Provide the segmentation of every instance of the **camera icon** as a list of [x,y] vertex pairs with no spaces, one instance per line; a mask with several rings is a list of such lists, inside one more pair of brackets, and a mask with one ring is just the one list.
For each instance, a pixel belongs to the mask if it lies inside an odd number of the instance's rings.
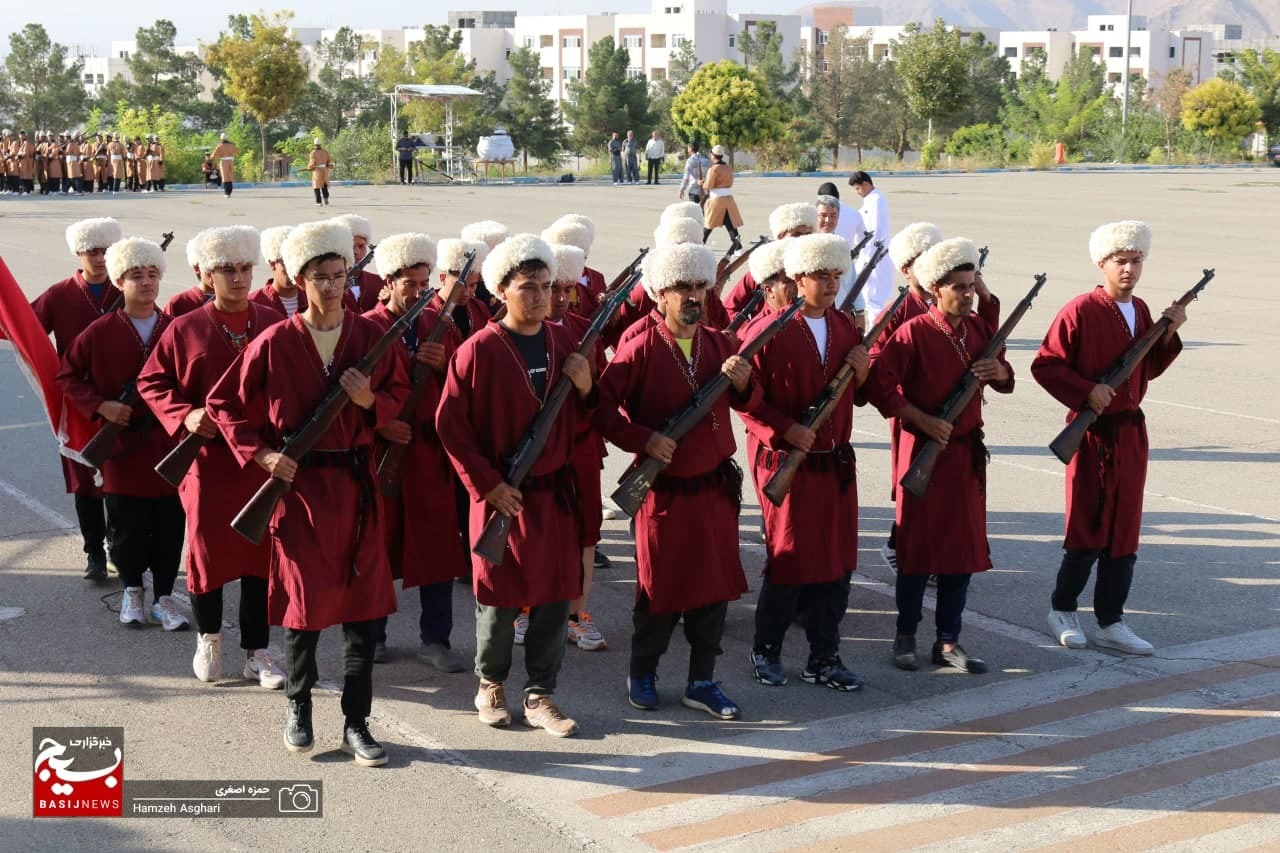
[[278,812],[283,813],[318,813],[320,805],[319,793],[314,786],[303,783],[300,783],[280,788],[278,792]]

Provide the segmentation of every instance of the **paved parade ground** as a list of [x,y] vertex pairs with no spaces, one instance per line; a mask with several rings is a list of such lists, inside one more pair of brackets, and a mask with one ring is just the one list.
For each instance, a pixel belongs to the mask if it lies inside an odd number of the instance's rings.
[[[1280,239],[1280,168],[1246,170],[999,174],[878,179],[896,229],[920,218],[991,248],[985,279],[1009,312],[1042,271],[1049,281],[1009,343],[1018,386],[1011,396],[990,394],[986,411],[989,528],[995,569],[973,579],[963,644],[993,667],[987,675],[892,668],[893,574],[879,554],[890,520],[887,423],[870,407],[853,416],[861,515],[859,568],[843,629],[842,657],[868,684],[860,693],[840,693],[800,682],[806,649],[802,632],[793,628],[783,653],[791,685],[770,689],[752,682],[748,658],[762,551],[759,508],[749,487],[741,519],[741,548],[753,591],[730,607],[717,677],[743,710],[742,719],[723,723],[678,704],[688,649],[678,631],[660,674],[661,711],[631,709],[624,694],[635,563],[625,520],[606,522],[602,547],[614,566],[597,572],[590,610],[611,644],[607,652],[568,650],[556,698],[582,729],[567,741],[522,726],[491,730],[475,720],[473,674],[443,675],[416,662],[418,595],[404,595],[389,628],[392,659],[375,669],[372,730],[391,754],[384,769],[359,769],[340,751],[338,632],[323,636],[314,753],[295,757],[282,748],[285,696],[237,679],[203,685],[191,675],[194,632],[130,631],[118,624],[119,582],[87,583],[71,498],[63,493],[54,439],[6,344],[0,344],[0,708],[6,735],[0,755],[0,849],[365,850],[909,850],[1280,850],[1280,326],[1275,258]],[[1126,622],[1157,647],[1150,659],[1060,648],[1044,633],[1048,599],[1061,554],[1064,468],[1047,449],[1065,413],[1029,376],[1030,359],[1058,307],[1099,280],[1086,246],[1095,225],[1124,217],[1148,220],[1155,238],[1138,292],[1157,312],[1214,267],[1217,276],[1188,311],[1184,351],[1144,402],[1152,448],[1139,559]],[[371,218],[377,238],[402,230],[454,237],[462,225],[485,217],[537,232],[566,211],[593,216],[598,232],[590,263],[610,277],[650,240],[659,211],[677,195],[671,178],[665,186],[334,187],[332,208],[315,208],[308,188],[169,191],[165,194],[0,200],[0,253],[30,298],[75,269],[62,232],[74,219],[111,214],[133,235],[176,233],[161,301],[193,284],[181,250],[192,233],[212,225],[272,226],[355,212]],[[321,781],[324,816],[318,819],[32,819],[31,733],[34,726],[123,726],[125,788],[134,780]],[[821,179],[745,178],[734,189],[753,239],[777,203],[813,199]],[[456,586],[454,645],[468,658],[475,652],[471,593]],[[606,495],[628,461],[615,449],[604,472]],[[230,593],[225,658],[229,669],[238,643]],[[1082,625],[1091,634],[1090,588],[1082,602]],[[932,641],[932,613],[927,613],[920,640]],[[519,652],[511,686],[523,681]]]

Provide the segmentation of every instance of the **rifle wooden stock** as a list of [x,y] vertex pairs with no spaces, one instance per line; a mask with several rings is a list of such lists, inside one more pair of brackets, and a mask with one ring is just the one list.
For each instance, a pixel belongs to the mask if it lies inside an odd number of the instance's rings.
[[765,300],[765,290],[761,284],[751,295],[747,301],[725,330],[729,332],[736,332],[747,322],[754,317],[757,310]]
[[[394,497],[400,493],[402,464],[409,444],[390,443],[379,461],[377,469],[379,488],[383,496]],[[397,419],[411,423],[421,399],[428,387],[427,378],[432,368],[428,365],[415,361],[411,373],[411,391]],[[443,301],[440,313],[440,320],[422,343],[439,343],[450,326],[452,313],[455,306],[455,286],[450,289],[449,297]],[[467,282],[477,253],[472,251],[465,254],[466,259],[456,281]]]
[[[723,372],[719,372],[694,394],[686,406],[670,418],[661,430],[661,434],[678,442],[706,417],[714,404],[730,387],[731,381]],[[668,464],[646,454],[628,469],[619,481],[619,487],[612,493],[612,499],[628,515],[634,516],[652,487],[654,480]],[[791,320],[804,304],[803,298],[797,298],[787,310],[782,312],[737,354],[748,361]]]
[[189,433],[155,466],[154,470],[159,476],[176,489],[182,481],[202,448],[214,439],[194,433]]
[[731,262],[727,262],[727,256],[719,262],[717,269],[717,276],[713,289],[718,295],[731,276],[747,263],[751,254],[769,241],[768,237],[762,235],[737,255]]
[[[1115,389],[1126,381],[1168,329],[1170,321],[1162,316],[1144,335],[1133,343],[1120,358],[1098,381]],[[1051,450],[1064,464],[1068,464],[1077,452],[1086,432],[1098,420],[1098,415],[1088,406],[1077,411],[1076,416],[1049,445]],[[1215,274],[1215,270],[1205,269],[1199,282],[1175,302],[1184,308],[1196,299]]]
[[[848,364],[844,364],[828,383],[820,397],[807,408],[801,419],[802,425],[815,431],[821,428],[830,418],[854,376],[854,371]],[[780,507],[794,480],[795,476],[806,460],[808,453],[798,448],[790,448],[780,466],[770,477],[762,491],[770,503]],[[869,348],[874,345],[908,294],[908,287],[900,287],[898,296],[864,338],[862,344]]]
[[[898,483],[916,497],[923,497],[929,486],[935,465],[945,446],[930,438],[913,459],[911,466]],[[1047,279],[1047,274],[1035,275],[1035,284],[1001,326],[976,361],[995,357],[1000,353],[1017,324],[1029,309]],[[941,409],[938,417],[950,424],[954,423],[980,389],[982,383],[972,372],[967,371]]]
[[857,296],[861,293],[875,268],[888,251],[883,242],[878,240],[874,244],[874,251],[869,262],[859,273],[852,286],[850,291],[840,305],[839,310],[844,313],[852,313]]
[[[128,426],[109,421],[106,421],[80,451],[81,458],[92,467],[100,469],[109,457],[116,439]],[[141,398],[134,382],[130,381],[118,396],[116,401],[134,408],[141,404]]]
[[867,230],[857,244],[851,249],[850,256],[851,262],[856,260],[862,250],[869,241],[873,238],[875,234],[874,230]]
[[[530,426],[511,458],[505,478],[506,483],[517,489],[532,470],[542,453],[561,410],[573,388],[572,381],[562,372],[546,401]],[[639,270],[633,270],[632,274],[606,295],[604,302],[600,305],[580,343],[577,352],[588,359],[596,346],[598,339],[621,306],[631,288],[640,277]],[[472,549],[474,553],[493,564],[501,564],[504,560],[513,518],[493,510]]]
[[[288,438],[280,452],[296,462],[312,450],[350,401],[350,397],[336,382],[305,424]],[[291,485],[276,477],[270,477],[231,522],[231,528],[256,545],[265,534],[278,502],[290,490]],[[433,296],[433,292],[428,290],[378,339],[370,350],[354,367],[369,376],[379,360],[402,336]]]

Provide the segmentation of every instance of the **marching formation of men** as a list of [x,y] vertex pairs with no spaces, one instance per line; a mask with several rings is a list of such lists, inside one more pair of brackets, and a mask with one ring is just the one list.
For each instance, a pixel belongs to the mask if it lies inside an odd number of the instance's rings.
[[[854,299],[873,269],[850,278],[852,246],[838,231],[839,199],[825,194],[818,203],[782,204],[769,219],[773,240],[720,260],[705,245],[701,207],[684,201],[665,210],[650,249],[610,284],[587,264],[596,229],[586,216],[565,215],[536,235],[481,221],[444,240],[406,232],[375,241],[371,222],[355,214],[296,226],[207,228],[186,245],[196,283],[158,310],[156,300],[168,263],[160,245],[124,234],[114,219],[85,220],[66,229],[79,268],[32,304],[63,362],[58,379],[71,406],[117,436],[99,470],[64,458],[92,580],[104,580],[109,557],[124,584],[120,623],[182,631],[190,623],[172,595],[184,543],[195,638],[192,672],[205,683],[224,678],[224,588],[238,579],[242,676],[287,694],[284,746],[295,753],[312,750],[318,636],[329,627],[342,629],[342,748],[363,766],[384,765],[388,755],[369,728],[375,663],[386,657],[386,620],[396,609],[395,579],[419,590],[419,660],[445,673],[468,669],[453,647],[453,582],[467,578],[475,601],[477,719],[493,727],[521,721],[563,738],[579,728],[554,695],[569,644],[591,651],[608,646],[587,608],[602,520],[601,474],[607,442],[635,457],[614,498],[633,518],[637,584],[630,629],[627,701],[638,710],[659,710],[658,667],[679,624],[690,649],[679,702],[724,720],[742,713],[716,676],[727,612],[749,587],[738,549],[743,486],[754,488],[762,510],[766,554],[748,670],[761,686],[787,685],[781,654],[788,627],[801,616],[809,650],[800,680],[847,693],[865,683],[840,657],[840,632],[857,563],[859,497],[853,426],[873,408],[890,421],[895,517],[886,557],[897,573],[892,664],[908,671],[923,665],[915,645],[927,582],[938,584],[931,663],[977,675],[988,666],[959,642],[972,576],[992,568],[986,529],[987,452],[982,389],[1013,394],[1016,382],[1002,345],[1040,285],[1001,323],[1001,303],[984,283],[976,244],[921,221],[880,237],[905,284],[895,301],[880,285],[866,323],[854,318]],[[1143,222],[1102,224],[1088,242],[1103,283],[1068,303],[1051,323],[1031,373],[1075,417],[1097,417],[1067,469],[1066,541],[1047,622],[1053,638],[1070,649],[1087,646],[1076,604],[1097,562],[1096,645],[1135,655],[1153,651],[1122,619],[1136,564],[1148,445],[1140,404],[1148,386],[1179,355],[1185,308],[1176,302],[1156,321],[1135,291],[1152,239]],[[1160,336],[1136,370],[1112,386],[1096,379],[1152,329]],[[518,718],[507,697],[515,644],[525,646]],[[733,411],[746,426],[747,473],[737,466]],[[327,202],[322,158],[312,156],[317,203]],[[272,625],[282,632],[283,658],[268,649]],[[31,179],[36,167],[18,164],[19,192]],[[151,571],[153,592],[147,608],[142,574]],[[69,143],[37,139],[19,151]],[[131,164],[111,184],[135,180]]]
[[25,129],[14,133],[6,129],[0,135],[0,194],[30,195],[111,193],[130,192],[155,192],[165,190],[165,148],[158,135],[129,138],[118,133],[83,134],[79,133],[37,133],[30,139]]

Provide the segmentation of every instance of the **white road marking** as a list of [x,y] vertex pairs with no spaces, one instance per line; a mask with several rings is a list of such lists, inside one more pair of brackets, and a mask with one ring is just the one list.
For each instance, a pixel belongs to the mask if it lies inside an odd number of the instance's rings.
[[1210,408],[1155,399],[1148,397],[1142,402],[1153,403],[1207,413],[1280,425],[1280,419],[1270,418],[1247,414],[1226,411]]
[[6,493],[28,510],[58,528],[77,528],[76,524],[62,514],[4,480],[0,480],[0,492]]
[[34,422],[0,425],[0,431],[23,429],[38,427],[48,427],[48,421],[37,421]]

